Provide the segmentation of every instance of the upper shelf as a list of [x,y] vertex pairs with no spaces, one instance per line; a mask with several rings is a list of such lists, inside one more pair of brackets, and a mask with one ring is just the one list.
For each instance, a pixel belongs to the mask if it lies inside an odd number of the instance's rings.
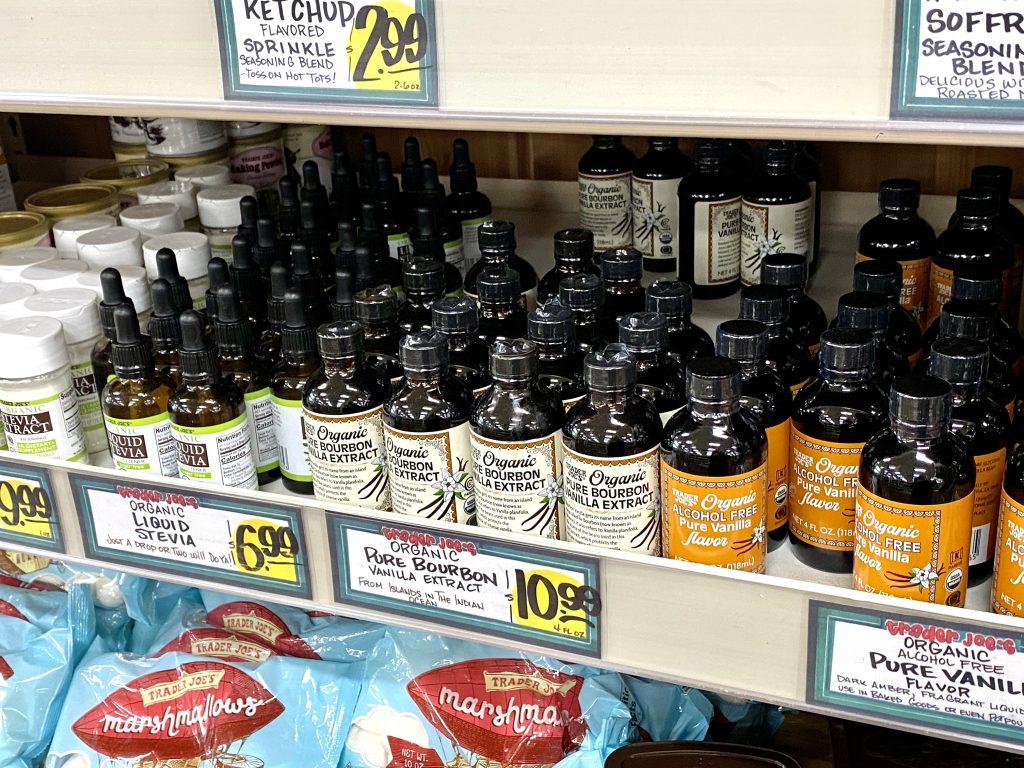
[[664,133],[870,141],[1024,145],[1024,131],[1015,123],[898,122],[889,119],[894,13],[894,1],[862,3],[726,0],[640,0],[631,4],[563,4],[534,0],[506,3],[437,0],[440,109],[410,109],[275,102],[226,102],[223,95],[214,5],[210,0],[182,0],[161,4],[94,0],[88,3],[56,3],[51,0],[27,0],[4,8],[4,49],[0,56],[0,110],[108,114],[131,114],[368,124],[380,126],[649,134],[655,125]]

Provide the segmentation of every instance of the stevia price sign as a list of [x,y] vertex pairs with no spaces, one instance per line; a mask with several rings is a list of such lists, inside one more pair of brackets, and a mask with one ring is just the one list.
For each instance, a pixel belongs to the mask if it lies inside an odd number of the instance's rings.
[[296,560],[300,550],[297,535],[288,525],[256,518],[249,518],[235,525],[231,534],[233,560],[240,572],[277,580],[290,581],[295,580]]
[[5,461],[0,461],[0,542],[16,545],[23,545],[58,552],[64,551],[49,472],[45,468]]

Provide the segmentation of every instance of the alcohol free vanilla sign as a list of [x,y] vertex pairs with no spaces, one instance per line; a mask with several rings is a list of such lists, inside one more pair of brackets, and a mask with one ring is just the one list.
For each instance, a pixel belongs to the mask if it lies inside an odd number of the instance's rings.
[[218,18],[225,97],[229,99],[280,99],[314,101],[363,102],[416,106],[434,106],[437,102],[436,54],[433,0],[383,0],[375,3],[356,0],[214,0]]

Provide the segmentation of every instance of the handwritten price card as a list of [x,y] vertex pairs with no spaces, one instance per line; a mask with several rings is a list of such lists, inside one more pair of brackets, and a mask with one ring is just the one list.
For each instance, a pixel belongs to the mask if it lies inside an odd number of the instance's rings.
[[411,106],[437,106],[437,56],[433,0],[381,0],[377,3],[355,0],[214,0],[218,19],[225,97],[229,99],[259,100],[270,99],[372,103]]
[[63,553],[64,549],[49,473],[46,468],[0,460],[0,543],[25,546]]

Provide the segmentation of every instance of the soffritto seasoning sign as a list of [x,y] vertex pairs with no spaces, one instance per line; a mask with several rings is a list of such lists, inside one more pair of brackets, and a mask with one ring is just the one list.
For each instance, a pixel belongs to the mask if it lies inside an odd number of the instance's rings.
[[980,630],[957,622],[934,622],[929,619],[810,601],[807,691],[807,703],[923,724],[994,739],[1024,743],[1024,636],[1017,632]]
[[1020,119],[1024,112],[1024,9],[1002,0],[902,0],[897,6],[891,112],[893,118],[927,119],[947,118],[953,113],[958,120]]
[[65,552],[60,530],[49,471],[45,468],[5,461],[0,461],[0,542],[5,544],[20,545],[57,552]]
[[364,0],[214,0],[218,22],[225,98],[247,100],[280,99],[316,101],[357,102],[413,106],[437,106],[437,54],[433,0],[381,0],[375,3]]

